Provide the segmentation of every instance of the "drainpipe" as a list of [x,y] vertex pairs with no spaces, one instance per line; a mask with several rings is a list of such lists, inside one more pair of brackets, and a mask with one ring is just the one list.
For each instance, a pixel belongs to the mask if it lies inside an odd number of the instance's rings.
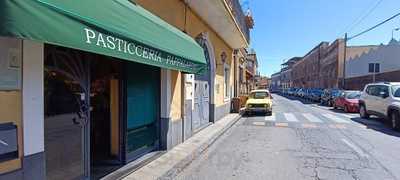
[[234,60],[233,58],[234,62],[234,97],[238,97],[238,86],[236,85],[238,85],[237,81],[238,83],[237,70],[237,60],[238,50],[234,50]]

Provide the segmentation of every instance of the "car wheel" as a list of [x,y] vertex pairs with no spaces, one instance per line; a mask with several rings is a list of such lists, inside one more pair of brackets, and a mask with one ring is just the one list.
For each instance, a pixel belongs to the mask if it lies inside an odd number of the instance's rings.
[[365,105],[361,105],[359,111],[360,117],[363,118],[369,118],[369,114],[367,112]]
[[347,104],[344,108],[344,112],[346,113],[350,112],[349,111]]
[[336,102],[335,104],[334,102],[333,107],[335,110],[339,108],[336,106]]
[[394,111],[393,111],[390,116],[392,128],[396,130],[399,130],[400,128],[400,119],[399,115],[400,116],[398,112]]

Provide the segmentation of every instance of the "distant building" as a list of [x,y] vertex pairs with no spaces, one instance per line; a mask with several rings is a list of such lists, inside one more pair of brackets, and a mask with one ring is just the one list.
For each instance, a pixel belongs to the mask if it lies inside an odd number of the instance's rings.
[[320,62],[322,58],[323,50],[330,45],[329,44],[328,42],[321,42],[309,52],[299,61],[294,65],[292,70],[293,84],[295,87],[312,88],[317,88],[321,87],[320,82]]
[[294,57],[290,59],[289,60],[282,64],[281,73],[281,78],[280,76],[281,84],[281,88],[288,88],[293,87],[292,73],[292,69],[295,64],[303,58],[300,57]]
[[255,83],[256,89],[268,89],[269,85],[269,78],[265,76],[261,76],[257,75],[256,77],[256,81]]
[[347,89],[361,90],[365,85],[372,82],[387,81],[393,81],[400,82],[400,63],[399,59],[400,55],[400,42],[393,39],[387,45],[373,46],[365,46],[363,50],[368,49],[368,50],[350,58],[346,62],[346,77],[345,84]]
[[252,90],[256,89],[255,84],[255,78],[258,73],[258,64],[257,55],[254,49],[250,49],[247,55],[246,60],[246,89],[247,93],[251,91]]
[[[343,70],[344,66],[345,44],[343,39],[336,39],[333,43],[323,42],[315,47],[302,58],[289,67],[285,62],[281,70],[281,80],[284,88],[291,84],[289,87],[318,88],[339,88],[343,89],[343,77],[347,77]],[[351,61],[353,57],[358,56],[377,47],[378,46],[348,46],[346,49],[346,61]],[[289,76],[287,72],[292,72]]]
[[340,87],[340,83],[343,76],[343,68],[344,50],[345,44],[343,39],[337,39],[323,50],[320,62],[320,70],[319,75],[320,81],[319,85],[323,88],[338,88]]
[[271,75],[271,83],[270,87],[271,91],[275,91],[281,89],[281,72],[278,72]]

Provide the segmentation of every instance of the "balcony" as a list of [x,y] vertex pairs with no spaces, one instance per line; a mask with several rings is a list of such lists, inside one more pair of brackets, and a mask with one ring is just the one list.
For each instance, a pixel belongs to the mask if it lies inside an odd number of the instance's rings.
[[248,47],[250,40],[250,30],[253,25],[253,21],[251,15],[245,15],[238,0],[186,0],[187,5],[201,17],[229,46],[234,49],[238,49]]
[[246,72],[252,75],[253,77],[255,74],[255,69],[253,64],[248,62],[246,66]]
[[226,0],[228,5],[229,5],[231,12],[233,15],[235,20],[241,31],[244,35],[248,43],[249,41],[250,43],[250,29],[253,28],[254,24],[253,18],[252,17],[250,13],[247,13],[247,16],[243,11],[241,4],[240,6],[239,0]]

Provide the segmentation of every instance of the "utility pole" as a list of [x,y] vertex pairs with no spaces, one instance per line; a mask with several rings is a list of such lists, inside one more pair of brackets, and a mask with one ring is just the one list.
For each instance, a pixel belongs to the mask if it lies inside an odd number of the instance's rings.
[[343,70],[342,76],[343,74],[342,84],[342,88],[345,89],[346,81],[345,83],[346,75],[346,64],[347,48],[348,35],[349,34],[345,33],[344,44],[344,54],[343,52],[344,56],[343,64],[343,68],[342,72]]

